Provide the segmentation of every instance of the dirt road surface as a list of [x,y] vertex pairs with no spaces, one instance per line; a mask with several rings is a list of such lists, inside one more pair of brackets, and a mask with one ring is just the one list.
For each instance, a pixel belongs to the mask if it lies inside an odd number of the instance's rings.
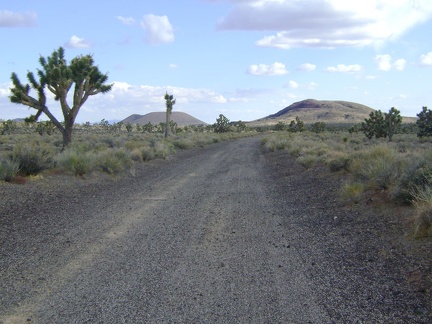
[[283,155],[262,152],[259,138],[249,138],[181,152],[167,159],[143,164],[122,177],[92,176],[82,179],[57,174],[23,185],[2,185],[0,203],[0,281],[0,323],[334,323],[427,323],[432,319],[426,294],[411,288],[404,273],[407,256],[390,252],[393,242],[388,242],[355,211],[344,206],[337,198],[338,180],[307,172]]

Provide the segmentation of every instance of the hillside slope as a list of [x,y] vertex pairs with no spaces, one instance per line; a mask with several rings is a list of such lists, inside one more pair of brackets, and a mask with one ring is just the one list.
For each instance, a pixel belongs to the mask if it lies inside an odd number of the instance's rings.
[[[297,116],[306,123],[309,124],[317,122],[355,124],[364,121],[374,109],[364,105],[352,102],[344,101],[316,100],[314,99],[308,99],[294,103],[276,113],[260,119],[250,122],[251,125],[271,125],[280,122],[288,123],[296,118]],[[415,118],[405,117],[403,121],[415,122]]]
[[[166,116],[165,112],[152,112],[144,115],[134,114],[121,121],[123,123],[127,123],[144,125],[150,123],[154,125],[158,124],[165,121]],[[186,113],[182,112],[174,111],[176,112],[172,112],[170,119],[175,122],[180,126],[201,125],[206,125],[206,123]]]

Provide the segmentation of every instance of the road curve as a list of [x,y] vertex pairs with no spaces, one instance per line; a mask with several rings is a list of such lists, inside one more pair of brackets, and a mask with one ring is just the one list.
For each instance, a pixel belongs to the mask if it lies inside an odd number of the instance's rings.
[[[34,213],[39,214],[39,219],[47,219],[45,225],[38,222],[36,244],[16,237],[14,244],[6,242],[2,245],[2,289],[0,321],[4,323],[31,321],[35,323],[118,323],[122,322],[221,323],[328,323],[327,313],[317,304],[313,285],[304,273],[303,258],[296,249],[292,249],[281,225],[283,216],[275,207],[275,199],[267,173],[267,166],[259,146],[259,138],[248,139],[216,144],[206,148],[184,153],[167,161],[154,162],[125,181],[117,181],[101,187],[97,190],[85,188],[88,192],[76,193],[78,201],[63,208],[51,210],[35,207]],[[14,259],[20,253],[21,263]],[[55,191],[50,191],[53,200]]]

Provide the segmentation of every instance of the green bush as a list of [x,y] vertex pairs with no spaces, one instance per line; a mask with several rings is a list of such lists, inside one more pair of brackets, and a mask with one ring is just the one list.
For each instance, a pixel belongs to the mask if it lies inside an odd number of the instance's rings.
[[95,159],[94,154],[85,150],[81,147],[71,147],[62,152],[57,158],[57,165],[62,168],[69,171],[73,172],[77,176],[82,176],[90,172],[94,169]]
[[411,159],[411,163],[405,170],[398,187],[394,195],[396,200],[403,203],[411,203],[413,199],[413,192],[427,188],[432,186],[432,165],[430,162],[432,158],[432,150],[424,153]]
[[297,163],[298,161],[304,168],[309,169],[313,166],[317,159],[316,155],[306,154],[301,156],[300,155],[297,159]]
[[380,189],[388,189],[394,185],[396,185],[404,169],[405,159],[391,148],[384,146],[379,146],[369,150],[358,154],[351,164],[350,169],[358,177],[367,181],[373,187]]
[[189,149],[193,147],[194,147],[194,143],[192,139],[188,138],[179,138],[175,140],[174,140],[173,144],[175,148],[176,147],[180,149]]
[[130,152],[130,156],[132,160],[133,161],[141,163],[144,162],[143,154],[139,148],[135,148]]
[[413,201],[416,211],[414,219],[414,233],[415,237],[419,238],[428,237],[432,236],[432,186],[426,185],[427,186],[417,187],[412,190]]
[[142,157],[144,161],[148,161],[154,159],[155,157],[154,149],[151,147],[146,145],[141,148]]
[[31,142],[24,144],[17,144],[14,148],[12,154],[13,160],[19,164],[20,173],[27,175],[35,175],[39,173],[44,170],[52,168],[54,165],[54,158],[55,152],[52,146],[49,146],[48,144],[37,142]]
[[168,155],[174,151],[174,145],[164,140],[155,139],[151,144],[154,151],[154,154],[155,158],[161,158],[165,159]]
[[343,170],[348,171],[351,163],[353,159],[349,156],[344,154],[340,154],[333,157],[329,159],[327,163],[331,172],[337,172]]
[[1,180],[9,182],[10,181],[16,176],[19,171],[19,163],[9,157],[0,157],[0,178]]
[[130,156],[124,149],[108,149],[99,153],[96,157],[96,161],[97,165],[101,168],[101,170],[109,174],[115,174],[119,172],[124,170],[132,165],[132,160]]
[[291,145],[291,136],[287,136],[287,134],[282,135],[278,134],[274,134],[276,135],[269,136],[263,139],[261,143],[266,148],[270,150],[270,151],[274,151],[288,149]]
[[341,194],[342,198],[349,200],[357,204],[358,203],[360,202],[362,195],[365,190],[365,185],[362,183],[357,182],[353,182],[351,183],[346,183],[342,186],[341,190]]

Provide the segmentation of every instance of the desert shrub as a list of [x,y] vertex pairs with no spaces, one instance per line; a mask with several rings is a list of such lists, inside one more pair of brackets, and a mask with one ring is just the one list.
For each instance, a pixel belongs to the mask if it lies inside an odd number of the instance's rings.
[[154,149],[151,147],[147,145],[145,146],[144,146],[140,149],[142,156],[142,157],[144,161],[148,161],[154,159],[155,157]]
[[366,181],[373,187],[380,189],[388,189],[397,183],[404,168],[405,163],[405,159],[394,150],[385,146],[378,146],[358,154],[353,160],[350,166],[350,169],[357,177]]
[[278,134],[274,134],[276,135],[269,136],[262,140],[262,144],[263,146],[271,151],[283,150],[289,148],[290,146],[291,140],[291,136],[287,136],[286,134],[282,135]]
[[307,154],[300,156],[297,158],[297,162],[299,162],[304,168],[309,169],[313,166],[316,160],[317,159],[315,155],[310,154]]
[[194,143],[192,139],[190,138],[179,138],[175,140],[174,141],[173,143],[174,147],[181,149],[189,149],[193,147],[194,147]]
[[124,170],[132,165],[132,160],[130,156],[124,149],[108,149],[104,151],[97,154],[96,159],[96,163],[101,170],[109,174],[115,174]]
[[88,151],[84,148],[79,146],[74,146],[76,147],[71,147],[62,152],[57,158],[57,164],[59,167],[72,172],[77,176],[82,176],[90,172],[94,169],[95,162],[95,158],[94,154]]
[[0,159],[0,180],[6,181],[8,182],[12,180],[17,174],[19,171],[19,163],[11,158],[6,156],[1,156]]
[[45,143],[39,142],[28,142],[25,144],[19,144],[15,145],[13,149],[12,156],[13,160],[19,164],[20,173],[24,175],[34,175],[39,173],[42,171],[53,167],[54,163],[54,158],[55,152],[52,146]]
[[348,171],[352,160],[351,156],[350,156],[346,154],[339,153],[337,154],[336,154],[331,157],[329,157],[327,163],[331,172],[337,172],[343,170]]
[[432,150],[431,150],[419,155],[414,155],[411,159],[411,163],[405,169],[396,192],[394,194],[396,201],[404,203],[411,203],[414,198],[413,195],[414,192],[423,190],[423,188],[427,188],[432,187],[432,165],[430,162],[432,158]]
[[345,183],[342,187],[340,191],[341,197],[347,200],[349,200],[357,204],[358,203],[360,202],[362,195],[365,190],[365,186],[363,183],[357,182],[352,182],[350,183]]
[[109,148],[115,148],[122,147],[122,142],[120,138],[109,137],[105,137],[103,140],[103,143]]
[[165,159],[170,153],[174,151],[174,145],[164,140],[158,139],[156,139],[152,141],[151,145],[154,151],[154,154],[155,158],[161,158]]
[[137,148],[135,148],[130,152],[130,156],[132,160],[133,161],[141,163],[144,162],[144,158],[141,149]]
[[426,185],[428,186],[419,187],[412,189],[413,202],[416,211],[414,218],[414,233],[415,237],[419,238],[432,236],[432,186]]
[[291,156],[296,158],[300,157],[304,148],[301,143],[297,142],[293,142],[285,149],[288,151]]

